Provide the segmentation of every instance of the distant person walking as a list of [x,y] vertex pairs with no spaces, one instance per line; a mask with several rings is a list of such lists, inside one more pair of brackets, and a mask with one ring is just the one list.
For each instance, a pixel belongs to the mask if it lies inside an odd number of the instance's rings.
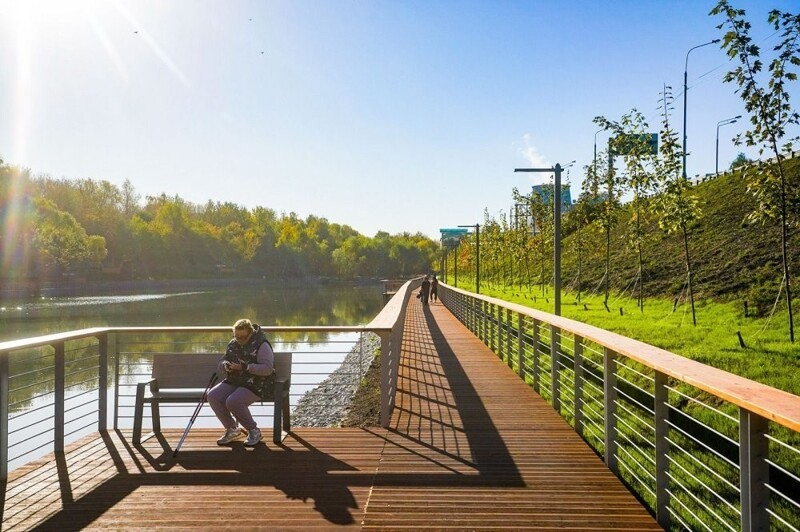
[[431,284],[429,280],[427,274],[422,281],[421,290],[421,300],[423,305],[428,305],[429,292]]
[[434,274],[430,285],[430,299],[432,303],[438,300],[438,288],[439,282],[437,278],[436,274]]

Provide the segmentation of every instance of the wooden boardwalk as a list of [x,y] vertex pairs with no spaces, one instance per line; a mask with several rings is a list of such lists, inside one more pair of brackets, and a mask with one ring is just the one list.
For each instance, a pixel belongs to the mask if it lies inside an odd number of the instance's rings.
[[219,448],[214,442],[220,430],[194,429],[175,460],[171,453],[182,432],[176,428],[133,448],[129,431],[94,434],[73,445],[63,455],[41,459],[11,473],[3,502],[2,530],[153,529],[335,529],[346,527],[365,529],[465,529],[660,530],[655,521],[571,428],[440,304],[423,307],[413,298],[407,316],[396,408],[389,428],[333,429],[298,428],[279,446],[269,441],[247,450],[239,443]]

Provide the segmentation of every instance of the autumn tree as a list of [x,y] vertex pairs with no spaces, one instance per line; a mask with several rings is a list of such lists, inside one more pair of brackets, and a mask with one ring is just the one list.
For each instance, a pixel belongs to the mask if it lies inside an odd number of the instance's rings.
[[42,198],[37,198],[33,201],[36,208],[36,227],[33,241],[40,255],[48,266],[55,266],[58,271],[63,271],[73,264],[83,261],[99,262],[105,258],[106,251],[104,238],[96,235],[89,236],[84,229],[71,214],[60,210],[49,200]]

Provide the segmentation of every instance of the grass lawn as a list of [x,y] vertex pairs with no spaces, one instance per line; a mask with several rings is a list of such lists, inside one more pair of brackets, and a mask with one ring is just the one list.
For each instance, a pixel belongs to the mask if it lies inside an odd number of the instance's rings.
[[[706,299],[696,303],[697,326],[692,325],[691,309],[688,304],[680,304],[673,313],[673,302],[655,298],[645,299],[644,313],[637,308],[635,298],[612,296],[609,300],[610,313],[603,306],[603,296],[582,294],[580,304],[576,300],[576,294],[562,294],[562,315],[567,317],[636,339],[698,361],[795,394],[800,396],[800,323],[796,323],[796,341],[793,345],[788,339],[788,320],[784,301],[777,308],[771,319],[744,317],[744,308],[736,303],[713,302]],[[502,288],[482,286],[480,293],[548,312],[553,312],[553,292],[550,286],[544,297],[537,286],[530,293],[527,288]],[[474,286],[459,278],[459,288],[475,291]],[[737,331],[741,332],[746,348],[740,346]]]

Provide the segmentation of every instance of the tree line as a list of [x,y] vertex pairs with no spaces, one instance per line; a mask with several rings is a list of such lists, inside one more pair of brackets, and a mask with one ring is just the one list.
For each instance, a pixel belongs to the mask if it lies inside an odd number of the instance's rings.
[[86,275],[91,278],[110,277],[172,278],[221,275],[288,278],[313,276],[352,279],[358,277],[403,277],[428,272],[439,245],[422,234],[378,232],[374,237],[366,237],[349,226],[330,222],[322,217],[310,215],[303,219],[293,212],[285,214],[266,207],[246,208],[235,203],[209,201],[203,205],[193,204],[177,196],[158,195],[141,198],[129,180],[119,187],[105,180],[53,178],[47,175],[33,176],[29,170],[7,165],[0,158],[0,220],[4,229],[0,234],[0,259],[4,284],[28,280],[58,279],[68,272]]

